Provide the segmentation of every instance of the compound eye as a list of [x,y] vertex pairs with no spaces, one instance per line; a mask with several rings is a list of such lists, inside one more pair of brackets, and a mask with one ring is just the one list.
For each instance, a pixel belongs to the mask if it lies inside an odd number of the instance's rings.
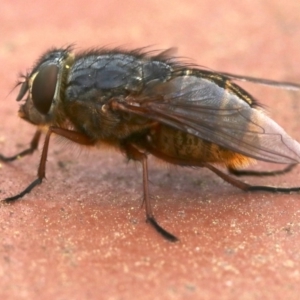
[[45,115],[49,112],[51,106],[55,91],[57,82],[58,71],[58,67],[55,65],[49,65],[41,69],[36,76],[33,81],[31,92],[32,96],[32,100],[36,109],[41,113]]

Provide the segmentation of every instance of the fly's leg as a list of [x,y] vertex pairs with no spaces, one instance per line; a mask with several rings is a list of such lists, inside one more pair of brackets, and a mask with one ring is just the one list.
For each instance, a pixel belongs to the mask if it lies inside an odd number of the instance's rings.
[[37,130],[31,141],[30,146],[28,149],[26,149],[15,155],[10,157],[2,156],[4,155],[0,154],[0,160],[4,162],[8,162],[13,161],[24,156],[32,154],[37,148],[38,146],[41,134],[41,130]]
[[295,168],[296,166],[296,164],[291,164],[281,170],[273,171],[263,171],[245,170],[239,170],[234,168],[230,168],[230,167],[227,169],[229,173],[234,175],[237,176],[254,176],[258,177],[271,176],[275,176],[285,174],[289,172]]
[[146,216],[147,220],[163,237],[172,242],[174,242],[178,241],[177,237],[167,231],[158,224],[153,214],[151,204],[151,200],[149,196],[148,181],[148,170],[147,157],[146,157],[142,159],[143,169],[143,189],[144,199],[146,211]]
[[[50,137],[52,133],[56,133],[56,134],[64,137],[74,142],[84,145],[93,145],[94,143],[90,138],[85,135],[75,131],[70,130],[57,127],[53,127],[49,127],[49,128],[45,138],[44,144],[40,161],[37,174],[37,178],[23,190],[23,191],[16,195],[2,200],[5,202],[12,202],[21,198],[26,194],[30,192],[33,188],[42,183],[42,182],[45,177],[46,168],[46,164],[48,152]],[[38,143],[39,136],[38,132],[35,135]],[[35,137],[32,142],[34,145]],[[33,148],[29,148],[28,151],[29,152],[29,150]],[[24,150],[23,153],[28,150]]]
[[128,158],[131,159],[141,162],[143,167],[143,202],[145,205],[146,217],[146,221],[150,223],[156,230],[159,233],[166,239],[172,242],[174,242],[178,241],[178,238],[172,234],[167,231],[158,224],[155,218],[152,210],[151,201],[149,194],[149,187],[148,182],[149,184],[148,175],[148,170],[147,155],[144,153],[139,151],[134,145],[130,144],[126,144],[124,148]]
[[46,135],[41,157],[40,162],[38,169],[37,179],[36,179],[28,186],[21,192],[15,196],[9,197],[3,200],[5,202],[12,202],[17,200],[21,198],[26,194],[30,192],[33,188],[40,184],[45,176],[45,171],[47,155],[48,151],[49,141],[51,133],[50,129]]
[[268,186],[260,186],[250,185],[234,178],[223,172],[213,166],[209,164],[202,164],[204,165],[202,166],[207,168],[223,179],[225,181],[236,187],[245,191],[259,191],[276,192],[287,193],[294,192],[298,192],[300,191],[300,187],[295,187],[287,188]]

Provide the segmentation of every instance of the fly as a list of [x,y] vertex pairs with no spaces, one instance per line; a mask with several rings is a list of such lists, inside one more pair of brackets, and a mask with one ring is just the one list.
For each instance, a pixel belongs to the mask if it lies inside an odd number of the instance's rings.
[[[7,162],[32,153],[37,149],[42,132],[46,127],[46,135],[36,179],[17,195],[4,199],[5,202],[12,202],[21,198],[42,182],[45,176],[47,155],[50,137],[53,133],[81,145],[91,146],[106,144],[119,149],[130,159],[141,162],[143,167],[143,198],[146,214],[146,219],[166,240],[177,241],[176,237],[159,225],[154,216],[149,195],[147,158],[150,154],[165,162],[176,165],[207,168],[227,182],[245,191],[255,190],[288,193],[292,191],[299,191],[300,187],[287,188],[249,185],[228,174],[262,176],[280,174],[290,171],[300,160],[300,144],[294,140],[274,121],[263,112],[258,103],[250,94],[232,81],[235,80],[249,81],[291,89],[300,89],[300,85],[209,71],[179,63],[165,52],[155,55],[151,55],[140,50],[128,51],[100,49],[74,54],[71,47],[48,50],[37,62],[30,73],[24,76],[16,101],[22,101],[19,111],[19,116],[37,127],[29,148],[11,157],[0,155],[0,159]],[[260,172],[239,170],[254,160],[258,160],[289,165],[285,169],[275,172]],[[226,166],[228,173],[219,170],[215,165]]]

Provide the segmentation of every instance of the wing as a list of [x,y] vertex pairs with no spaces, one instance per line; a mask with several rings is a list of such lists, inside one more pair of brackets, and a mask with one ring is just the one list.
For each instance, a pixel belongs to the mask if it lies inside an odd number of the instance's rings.
[[219,74],[224,76],[230,79],[235,80],[247,82],[250,82],[262,85],[264,85],[277,88],[290,90],[295,91],[299,91],[300,89],[300,84],[284,81],[279,81],[267,79],[241,75],[231,74],[232,73],[219,72]]
[[300,144],[294,140],[274,121],[266,115],[258,108],[252,106],[242,98],[242,93],[235,92],[237,86],[232,85],[228,78],[224,77],[225,87],[218,85],[214,80],[192,75],[185,75],[176,77],[166,82],[149,84],[138,97],[127,97],[126,101],[119,102],[113,107],[120,111],[133,113],[151,119],[196,136],[202,139],[219,145],[238,153],[260,160],[278,163],[300,163]]

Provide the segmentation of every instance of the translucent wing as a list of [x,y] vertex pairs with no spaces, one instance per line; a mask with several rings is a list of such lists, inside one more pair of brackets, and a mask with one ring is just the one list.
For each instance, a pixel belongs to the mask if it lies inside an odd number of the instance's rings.
[[168,82],[148,85],[139,97],[129,97],[126,102],[121,102],[118,109],[144,116],[182,131],[187,132],[202,139],[219,145],[250,157],[260,160],[278,163],[295,163],[300,162],[300,144],[294,140],[274,121],[266,115],[258,108],[253,107],[232,89],[228,88],[231,82],[224,77],[225,87],[221,87],[213,80],[190,75],[176,77]]
[[258,78],[249,76],[239,75],[228,73],[221,72],[223,73],[219,73],[219,74],[231,79],[235,80],[255,83],[268,86],[277,88],[290,90],[295,91],[299,91],[300,89],[300,84],[284,81],[279,81],[261,78]]

